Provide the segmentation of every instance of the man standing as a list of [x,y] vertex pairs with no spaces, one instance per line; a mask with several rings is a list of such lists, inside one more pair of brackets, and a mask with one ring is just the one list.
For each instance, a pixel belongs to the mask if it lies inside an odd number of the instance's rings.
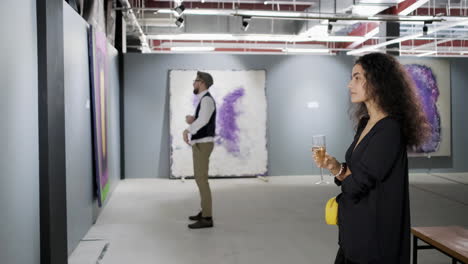
[[[192,145],[194,175],[199,191],[201,199],[201,206],[202,210],[196,215],[188,217],[192,220],[196,222],[187,226],[192,229],[207,228],[213,227],[212,210],[212,201],[211,192],[208,180],[209,163],[209,159],[214,147],[214,141],[216,126],[216,105],[214,99],[211,95],[208,90],[213,83],[213,79],[211,75],[205,72],[199,71],[193,83],[194,92],[200,100],[195,112],[195,116],[186,116],[186,122],[190,125],[188,129],[184,130],[183,137],[185,142]],[[189,142],[189,133],[192,139]]]

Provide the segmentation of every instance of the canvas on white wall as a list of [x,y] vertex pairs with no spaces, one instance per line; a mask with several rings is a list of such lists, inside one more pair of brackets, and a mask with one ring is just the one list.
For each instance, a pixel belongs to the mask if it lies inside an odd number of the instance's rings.
[[[266,72],[262,70],[233,70],[229,71],[209,70],[201,70],[211,74],[214,80],[214,85],[208,90],[215,100],[217,112],[215,146],[210,159],[210,167],[209,172],[210,176],[222,177],[267,175],[268,161],[266,129],[267,119],[267,106],[265,88]],[[182,133],[188,126],[185,122],[185,115],[194,115],[198,102],[198,97],[193,94],[193,81],[196,77],[196,70],[170,70],[170,125],[171,147],[171,176],[175,178],[193,176],[193,164],[191,147],[182,140]]]
[[410,156],[420,156],[424,157],[437,156],[451,156],[451,98],[450,75],[450,61],[441,59],[406,59],[400,59],[400,61],[405,67],[415,84],[427,118],[431,127],[431,134],[430,138],[425,144],[414,151],[409,153]]

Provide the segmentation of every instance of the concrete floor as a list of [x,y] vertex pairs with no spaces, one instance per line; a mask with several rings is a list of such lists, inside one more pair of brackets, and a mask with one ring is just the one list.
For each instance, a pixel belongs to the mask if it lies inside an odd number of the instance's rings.
[[[324,224],[324,205],[329,198],[339,193],[339,188],[332,184],[327,186],[314,184],[319,178],[314,176],[269,177],[268,183],[255,179],[224,179],[210,180],[213,194],[215,227],[211,229],[197,230],[189,230],[187,216],[196,212],[199,208],[199,198],[194,180],[183,182],[177,180],[157,179],[124,180],[119,185],[96,223],[70,257],[69,264],[152,264],[156,263],[173,264],[248,264],[252,263],[267,264],[288,264],[333,263],[337,248],[337,227]],[[468,229],[468,173],[464,174],[411,174],[410,188],[412,219],[412,226],[461,225]],[[419,263],[430,264],[452,263],[449,258],[434,250],[427,250],[419,252]]]

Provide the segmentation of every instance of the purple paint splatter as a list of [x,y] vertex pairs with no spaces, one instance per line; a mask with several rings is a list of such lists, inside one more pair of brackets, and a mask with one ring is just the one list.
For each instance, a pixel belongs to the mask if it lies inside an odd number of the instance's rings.
[[240,98],[242,98],[245,94],[245,90],[243,87],[239,87],[224,97],[222,104],[218,111],[217,119],[218,133],[219,137],[215,142],[224,146],[228,152],[236,156],[240,154],[239,139],[239,128],[236,121],[238,116],[239,116],[240,112],[236,111],[236,104]]
[[405,65],[406,69],[414,81],[426,116],[431,126],[431,138],[424,145],[416,149],[415,152],[422,153],[428,153],[437,151],[439,147],[441,139],[441,126],[440,115],[436,103],[440,94],[436,78],[431,69],[427,66],[415,64]]

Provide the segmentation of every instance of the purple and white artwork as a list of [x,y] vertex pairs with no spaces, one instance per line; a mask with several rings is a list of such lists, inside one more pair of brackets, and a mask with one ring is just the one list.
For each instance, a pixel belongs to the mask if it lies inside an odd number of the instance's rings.
[[96,31],[94,27],[90,27],[88,34],[88,41],[90,69],[90,80],[93,128],[94,156],[95,160],[94,167],[97,186],[98,205],[101,207],[105,201],[110,190],[108,159],[108,154],[107,109],[108,84],[107,45],[107,40],[104,32]]
[[431,127],[431,135],[428,141],[422,146],[410,153],[411,156],[451,156],[451,138],[450,93],[450,66],[448,61],[444,60],[425,59],[423,60],[412,60],[406,59],[401,61],[414,82],[425,113]]
[[[267,114],[267,106],[265,88],[266,71],[262,70],[240,71],[229,71],[203,70],[213,75],[214,83],[209,91],[216,101],[217,113],[215,147],[210,159],[210,176],[225,177],[267,175],[268,160],[266,130]],[[194,115],[198,102],[198,97],[194,95],[192,83],[196,76],[196,71],[182,70],[170,70],[170,124],[171,146],[171,176],[175,178],[193,176],[192,148],[182,141],[182,133],[188,126],[185,122],[185,115]]]

